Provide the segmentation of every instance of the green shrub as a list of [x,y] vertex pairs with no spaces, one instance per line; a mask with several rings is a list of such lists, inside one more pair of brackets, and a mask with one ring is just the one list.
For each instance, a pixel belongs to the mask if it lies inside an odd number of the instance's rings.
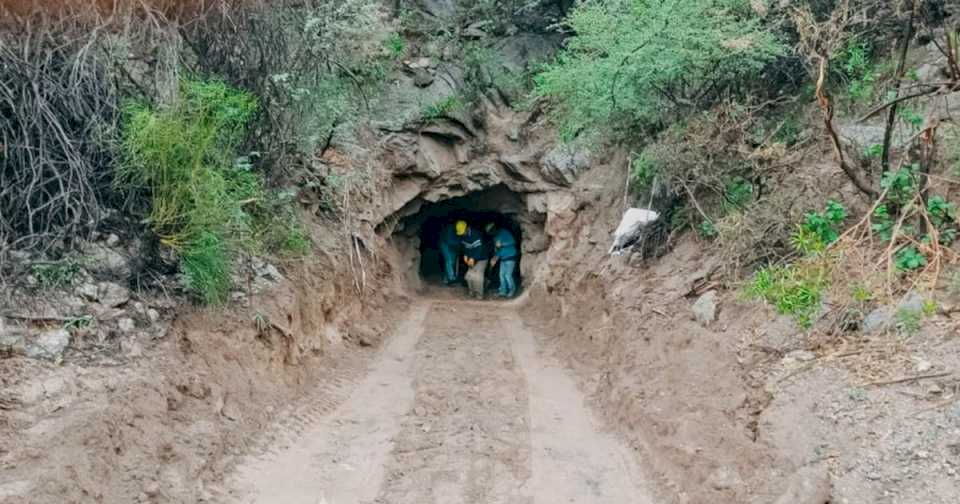
[[927,264],[927,259],[922,253],[918,251],[916,247],[912,245],[909,245],[899,250],[894,256],[894,263],[898,270],[903,271],[913,271],[919,269]]
[[910,164],[896,170],[884,172],[881,177],[881,188],[887,191],[886,199],[895,204],[901,206],[905,205],[915,197],[919,187],[919,175],[918,177],[919,166],[915,164]]
[[796,232],[791,236],[791,242],[798,251],[806,255],[820,253],[839,238],[839,233],[847,215],[844,207],[836,201],[829,201],[824,212],[810,212],[804,215],[804,222],[799,225]]
[[620,126],[647,128],[655,125],[679,108],[709,103],[728,90],[757,75],[764,65],[785,52],[782,44],[769,32],[745,2],[738,0],[666,0],[655,2],[643,0],[600,0],[579,3],[562,23],[573,34],[556,60],[535,77],[535,91],[538,96],[553,98],[555,105],[552,112],[564,138],[571,139],[583,131],[609,135]]
[[753,184],[741,177],[736,177],[731,180],[727,181],[724,193],[723,207],[727,211],[733,211],[740,210],[747,206],[753,199]]
[[871,99],[875,93],[875,84],[879,74],[871,60],[871,50],[867,44],[855,40],[850,43],[841,55],[842,68],[847,79],[847,92],[852,101],[857,102]]
[[303,248],[304,237],[288,210],[293,202],[277,205],[272,194],[266,190],[262,176],[253,169],[250,156],[238,156],[238,149],[245,136],[247,125],[257,112],[257,101],[249,94],[218,81],[187,79],[182,82],[180,101],[162,109],[134,103],[126,108],[122,139],[122,161],[119,165],[117,181],[122,185],[149,197],[147,221],[163,245],[170,247],[179,254],[184,284],[205,303],[213,304],[225,302],[231,286],[230,278],[233,260],[238,253],[278,248]]
[[649,187],[653,182],[657,173],[656,164],[653,158],[645,151],[633,157],[630,167],[630,181],[633,188],[638,190]]
[[906,308],[902,308],[896,311],[896,326],[899,331],[908,335],[914,335],[919,331],[922,325],[924,314],[922,310],[915,310]]
[[402,58],[406,50],[406,43],[402,36],[398,33],[394,33],[384,41],[384,46],[393,59],[398,59]]
[[226,301],[231,285],[230,279],[232,258],[228,245],[220,236],[213,232],[203,231],[186,243],[181,255],[181,268],[185,286],[199,296],[202,301],[207,304],[220,304]]
[[775,307],[778,313],[792,316],[801,327],[807,328],[812,325],[814,316],[820,311],[823,294],[829,283],[826,270],[820,263],[805,262],[784,266],[770,266],[757,271],[746,292],[749,297],[763,300]]

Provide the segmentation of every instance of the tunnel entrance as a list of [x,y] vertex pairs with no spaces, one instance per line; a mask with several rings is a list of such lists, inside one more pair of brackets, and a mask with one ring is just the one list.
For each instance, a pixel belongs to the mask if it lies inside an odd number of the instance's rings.
[[[442,284],[444,263],[439,244],[444,227],[451,225],[458,220],[465,220],[473,229],[482,233],[487,244],[485,244],[492,252],[492,246],[488,243],[494,238],[484,231],[486,224],[493,223],[499,229],[507,229],[517,240],[518,249],[522,247],[522,229],[515,221],[505,214],[489,211],[479,211],[457,208],[427,216],[421,225],[418,233],[420,248],[420,255],[419,274],[424,281],[437,284]],[[498,287],[498,277],[497,267],[490,268],[487,272],[488,282],[492,282],[494,287]],[[462,280],[465,270],[463,261],[458,259],[457,266],[458,280]],[[518,286],[521,285],[519,268],[515,274]]]
[[[463,219],[475,230],[481,233],[488,246],[488,250],[492,250],[493,237],[484,230],[489,222],[510,232],[517,242],[518,262],[514,277],[518,290],[523,290],[523,271],[529,271],[530,257],[537,255],[528,253],[527,240],[529,233],[542,234],[544,215],[528,211],[524,195],[514,192],[503,186],[495,186],[489,189],[436,202],[429,202],[417,199],[409,203],[399,214],[400,218],[393,233],[398,248],[408,261],[408,278],[416,288],[443,285],[444,260],[440,250],[440,239],[445,227]],[[486,270],[486,293],[496,293],[499,286],[499,264]],[[462,250],[457,260],[457,272],[458,284],[462,285],[467,268],[463,261]]]

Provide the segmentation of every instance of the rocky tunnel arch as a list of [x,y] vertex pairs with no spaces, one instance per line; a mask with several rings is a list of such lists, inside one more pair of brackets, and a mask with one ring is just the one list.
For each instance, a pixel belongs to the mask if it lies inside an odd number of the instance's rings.
[[511,231],[518,240],[520,256],[517,278],[521,287],[532,280],[537,265],[548,244],[545,230],[546,214],[531,205],[530,194],[516,192],[501,183],[492,187],[436,201],[429,201],[417,196],[393,216],[391,225],[380,227],[379,232],[388,233],[400,256],[407,285],[416,290],[421,290],[428,285],[441,283],[442,261],[438,245],[439,235],[444,225],[458,219],[463,219],[480,228],[489,221]]

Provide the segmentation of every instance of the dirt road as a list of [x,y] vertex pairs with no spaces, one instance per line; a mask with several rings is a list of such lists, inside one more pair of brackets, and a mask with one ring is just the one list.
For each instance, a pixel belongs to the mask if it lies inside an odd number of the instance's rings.
[[463,503],[492,504],[623,503],[640,504],[652,502],[629,450],[610,435],[602,433],[571,378],[549,358],[538,353],[536,338],[527,330],[513,307],[504,304],[443,300],[425,300],[413,306],[365,377],[358,381],[335,410],[302,419],[309,424],[289,434],[289,422],[279,422],[272,436],[290,441],[284,448],[243,460],[231,480],[228,502],[248,504],[452,504]]

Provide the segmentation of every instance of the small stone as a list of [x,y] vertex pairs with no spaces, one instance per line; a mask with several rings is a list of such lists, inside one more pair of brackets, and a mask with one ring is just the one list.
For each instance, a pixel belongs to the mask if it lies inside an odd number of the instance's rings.
[[24,355],[26,352],[26,345],[25,338],[21,333],[5,332],[0,328],[0,354]]
[[892,326],[892,310],[888,307],[879,307],[870,312],[863,320],[862,328],[863,332],[868,334],[880,332],[887,330]]
[[112,247],[116,246],[119,243],[120,239],[116,234],[111,233],[107,236],[106,241],[107,246]]
[[425,88],[431,86],[435,80],[434,76],[428,71],[424,69],[417,69],[414,74],[414,78],[413,81],[414,85],[421,88]]
[[151,323],[155,323],[159,320],[160,316],[159,312],[155,309],[151,308],[146,311],[147,316]]
[[33,287],[37,286],[39,282],[38,282],[37,278],[33,275],[27,275],[25,279],[26,284],[31,287]]
[[797,361],[802,362],[807,362],[812,361],[816,359],[816,355],[814,352],[807,350],[798,350],[796,351],[790,352],[787,356]]
[[147,483],[144,487],[143,492],[149,497],[154,497],[158,495],[160,491],[160,484],[156,481],[152,481]]
[[414,410],[414,414],[419,417],[422,417],[426,415],[426,412],[425,408],[421,406],[417,406]]
[[716,320],[717,312],[717,291],[708,291],[699,298],[694,304],[692,308],[694,317],[701,325],[706,326]]
[[221,411],[222,415],[228,419],[234,421],[242,421],[243,416],[239,409],[234,401],[225,401],[223,407]]
[[933,367],[932,363],[922,359],[919,359],[916,365],[916,371],[919,373],[924,373],[930,371]]
[[411,69],[426,69],[432,67],[433,65],[432,59],[428,57],[421,57],[407,63],[407,66]]
[[132,358],[140,358],[143,354],[143,347],[136,339],[132,338],[131,339],[123,340],[121,343],[121,349],[126,356]]
[[915,292],[911,292],[898,303],[897,308],[898,311],[907,311],[913,313],[920,313],[924,311],[925,300],[921,295]]
[[126,317],[118,320],[117,325],[119,330],[125,333],[133,331],[136,327],[135,322],[132,318]]
[[98,294],[98,290],[97,286],[91,283],[83,283],[76,288],[76,294],[84,298],[89,301],[96,301],[99,299]]
[[709,476],[707,481],[710,486],[717,490],[727,490],[742,484],[742,479],[737,471],[734,468],[720,467]]

